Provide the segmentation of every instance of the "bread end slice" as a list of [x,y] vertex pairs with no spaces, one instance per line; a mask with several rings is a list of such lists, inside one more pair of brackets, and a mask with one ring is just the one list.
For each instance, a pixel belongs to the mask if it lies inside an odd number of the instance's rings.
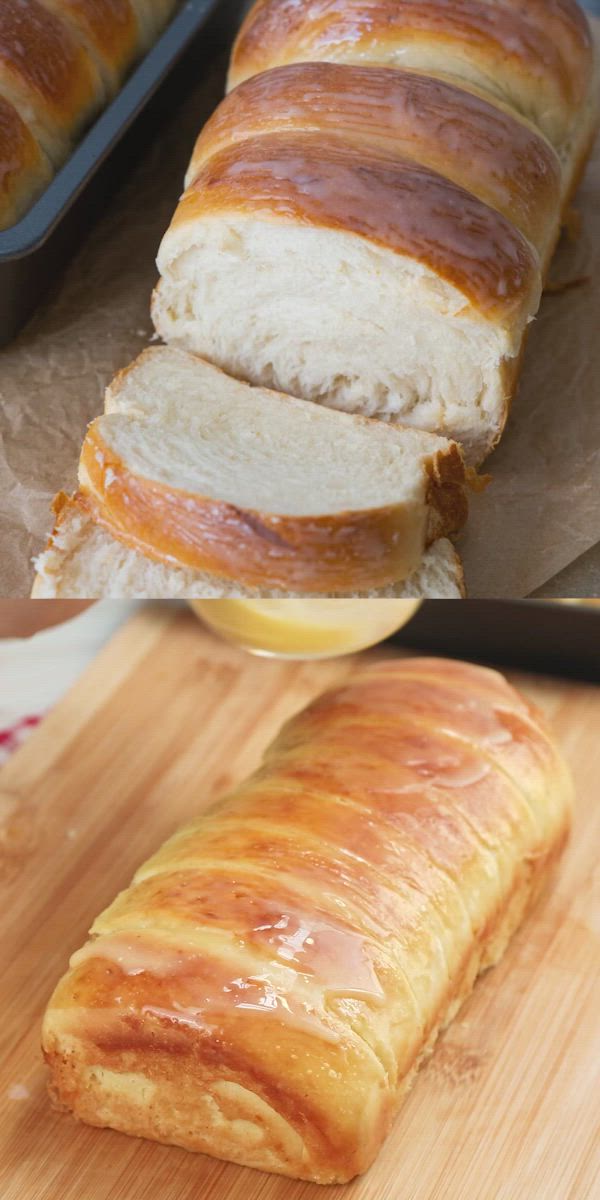
[[81,455],[79,488],[92,498],[99,518],[116,537],[153,558],[238,581],[250,587],[296,593],[347,593],[394,584],[416,570],[428,545],[461,529],[467,510],[464,463],[458,446],[434,435],[324,408],[272,390],[254,387],[230,377],[201,358],[165,346],[146,351],[114,381],[107,395],[107,414],[90,425]]
[[[279,589],[261,590],[173,564],[156,562],[112,537],[104,528],[93,520],[88,503],[80,495],[70,498],[61,492],[54,502],[55,526],[46,548],[36,559],[37,572],[32,592],[32,598],[114,598],[159,599],[279,598],[294,595]],[[345,594],[359,598],[463,598],[465,593],[462,567],[459,557],[449,539],[439,539],[426,552],[419,567],[407,580],[381,588]],[[333,593],[312,593],[314,598],[332,598]]]

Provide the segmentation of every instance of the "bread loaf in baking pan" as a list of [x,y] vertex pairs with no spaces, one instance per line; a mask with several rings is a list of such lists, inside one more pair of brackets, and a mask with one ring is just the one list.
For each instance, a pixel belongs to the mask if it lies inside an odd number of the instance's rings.
[[560,230],[561,216],[590,147],[595,115],[591,38],[586,19],[575,3],[521,5],[487,0],[350,0],[283,3],[259,0],[246,19],[233,53],[230,80],[236,86],[198,140],[186,178],[187,187],[158,253],[160,281],[153,303],[155,326],[164,339],[205,356],[236,376],[332,407],[414,425],[462,442],[468,462],[480,463],[501,437],[518,377],[527,329],[538,309],[543,280]]
[[286,725],[253,777],[169,840],[93,925],[90,940],[77,952],[49,1002],[43,1025],[43,1045],[55,1100],[83,1120],[274,1172],[326,1184],[346,1181],[372,1164],[422,1060],[484,970],[495,963],[547,879],[567,836],[571,798],[569,774],[541,716],[494,671],[442,660],[408,659],[369,663]]
[[175,6],[175,0],[0,0],[0,229],[10,227],[26,212],[49,181],[53,170],[59,168],[72,151],[83,130],[117,92],[131,66],[152,43]]
[[407,578],[418,568],[425,550],[438,538],[457,533],[466,519],[465,472],[459,447],[433,435],[399,427],[388,430],[379,423],[344,414],[241,383],[191,355],[168,347],[148,350],[121,374],[109,391],[107,415],[96,419],[88,429],[80,459],[79,484],[105,526],[128,544],[159,560],[210,573],[256,588],[276,588],[293,593],[331,592],[340,594],[385,586]]
[[60,165],[69,152],[79,131],[97,112],[106,98],[106,92],[98,69],[68,24],[38,0],[0,0],[0,95],[12,103],[55,167]]
[[[61,494],[55,501],[55,526],[46,548],[36,559],[37,572],[31,596],[38,599],[57,598],[217,599],[239,598],[253,600],[267,598],[288,599],[292,593],[279,589],[253,588],[240,582],[184,567],[176,562],[165,563],[145,554],[113,536],[105,526],[92,518],[88,499],[80,496],[70,499]],[[449,539],[439,538],[425,552],[418,566],[408,578],[383,587],[343,594],[359,599],[403,598],[412,599],[460,599],[464,597],[464,582],[461,560]],[[302,594],[315,599],[335,598],[331,592]]]

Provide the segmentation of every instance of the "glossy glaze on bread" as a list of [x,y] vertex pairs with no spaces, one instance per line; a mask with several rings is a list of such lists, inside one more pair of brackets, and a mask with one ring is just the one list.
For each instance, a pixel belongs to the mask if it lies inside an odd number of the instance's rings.
[[588,93],[592,69],[592,42],[587,20],[575,0],[382,0],[258,0],[246,18],[232,55],[230,87],[261,70],[293,61],[324,59],[341,62],[415,67],[435,74],[441,71],[481,86],[535,122],[556,144],[564,140]]
[[373,1161],[420,1062],[473,986],[477,973],[495,963],[546,879],[566,839],[571,798],[569,775],[540,715],[495,672],[446,660],[410,659],[367,665],[286,725],[254,776],[172,839],[138,871],[132,884],[94,924],[91,941],[75,954],[47,1009],[42,1037],[56,1101],[86,1121],[319,1183],[346,1182]]
[[56,166],[63,160],[70,147],[72,138],[99,108],[106,96],[98,70],[67,24],[37,0],[27,0],[26,5],[18,0],[0,0],[0,90],[5,99],[10,100]]
[[444,176],[502,214],[544,253],[560,201],[561,181],[560,161],[552,148],[530,123],[516,117],[508,107],[492,102],[482,94],[451,82],[412,71],[321,63],[300,63],[256,75],[235,89],[218,108],[198,137],[186,176],[186,187],[193,183],[203,164],[214,155],[248,138],[299,131],[322,136],[337,135],[354,144],[363,155],[376,150],[413,161]]
[[[175,0],[0,0],[0,105],[11,112],[0,114],[0,229],[12,226],[30,207],[50,177],[49,164],[56,170],[71,152],[82,131],[117,92],[131,66],[158,33],[175,4]],[[15,154],[11,157],[11,146],[4,128],[10,119]],[[18,121],[25,127],[14,142]]]
[[[368,151],[334,135],[314,137],[301,131],[253,138],[230,147],[206,161],[180,202],[171,227],[175,236],[201,218],[235,212],[347,232],[387,249],[424,263],[465,296],[477,308],[503,322],[520,315],[537,297],[539,274],[535,253],[510,222],[445,177],[407,158],[374,149]],[[167,234],[161,250],[162,261],[167,263],[173,239]]]
[[44,5],[51,10],[67,24],[94,62],[103,78],[109,94],[114,94],[118,89],[125,73],[138,53],[140,46],[140,32],[138,22],[130,0],[43,0]]

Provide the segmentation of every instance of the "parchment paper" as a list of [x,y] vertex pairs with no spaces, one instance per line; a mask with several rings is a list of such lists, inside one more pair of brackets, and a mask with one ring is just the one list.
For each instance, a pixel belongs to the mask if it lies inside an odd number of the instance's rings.
[[[32,582],[31,556],[43,546],[51,521],[48,504],[56,491],[74,488],[78,455],[87,422],[102,410],[103,389],[117,370],[128,363],[150,339],[149,296],[156,277],[154,256],[175,205],[195,135],[223,92],[223,72],[220,66],[191,94],[183,110],[157,133],[155,143],[123,188],[107,202],[106,212],[58,286],[20,337],[0,354],[0,596],[27,596]],[[552,280],[569,280],[583,276],[589,281],[560,294],[547,295],[530,335],[520,390],[503,443],[486,465],[494,481],[484,494],[472,498],[470,522],[458,546],[464,558],[469,596],[522,597],[543,586],[545,595],[554,594],[551,579],[600,540],[600,146],[598,142],[575,205],[583,218],[576,242],[563,241],[552,269]],[[585,571],[579,574],[579,595],[588,594]]]

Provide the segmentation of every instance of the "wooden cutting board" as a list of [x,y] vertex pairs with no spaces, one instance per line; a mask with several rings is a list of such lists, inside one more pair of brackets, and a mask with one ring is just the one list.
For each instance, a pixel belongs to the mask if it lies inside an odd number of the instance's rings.
[[352,669],[355,659],[311,664],[254,659],[210,637],[191,614],[173,607],[149,606],[122,630],[0,774],[1,1013],[0,1018],[0,1197],[4,1200],[317,1200],[585,1200],[600,1196],[599,1065],[600,968],[597,883],[600,824],[600,688],[526,676],[513,677],[548,713],[574,769],[579,799],[574,833],[555,888],[515,938],[502,963],[484,977],[422,1071],[374,1168],[364,1177],[345,1187],[320,1188],[228,1165],[200,1155],[80,1125],[49,1107],[39,1047],[40,1023],[45,1003],[71,952],[82,943],[92,919],[129,880],[137,865],[178,825],[252,768],[280,723],[318,691]]

